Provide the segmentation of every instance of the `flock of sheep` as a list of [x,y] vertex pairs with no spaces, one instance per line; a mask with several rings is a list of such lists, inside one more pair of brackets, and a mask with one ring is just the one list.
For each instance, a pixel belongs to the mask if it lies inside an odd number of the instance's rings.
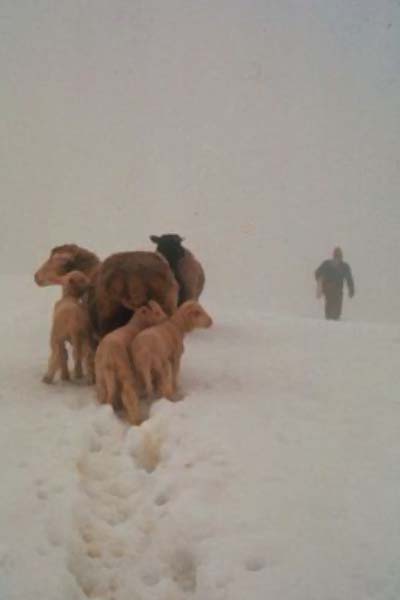
[[70,380],[66,342],[72,346],[75,378],[82,378],[84,366],[88,383],[96,383],[97,399],[102,403],[109,403],[115,408],[123,407],[131,424],[141,423],[140,398],[151,400],[155,397],[165,397],[171,400],[178,399],[178,381],[184,334],[196,328],[209,328],[213,321],[197,301],[205,284],[204,270],[191,252],[182,246],[183,239],[174,233],[149,237],[156,245],[156,252],[137,251],[113,254],[103,262],[93,253],[72,243],[53,248],[48,259],[34,275],[38,286],[61,285],[63,297],[55,303],[50,340],[51,350],[47,372],[42,379],[47,383],[52,383],[57,372],[61,372],[61,379]]

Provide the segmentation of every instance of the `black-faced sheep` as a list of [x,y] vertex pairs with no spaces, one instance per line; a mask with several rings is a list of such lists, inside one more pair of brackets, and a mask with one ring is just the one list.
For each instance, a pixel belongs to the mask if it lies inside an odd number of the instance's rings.
[[163,255],[168,262],[170,267],[174,274],[179,286],[179,296],[178,303],[181,304],[188,300],[198,300],[203,290],[205,282],[205,275],[202,266],[190,251],[182,245],[183,238],[176,234],[165,234],[160,236],[152,235],[150,237],[151,241],[155,243],[157,252]]

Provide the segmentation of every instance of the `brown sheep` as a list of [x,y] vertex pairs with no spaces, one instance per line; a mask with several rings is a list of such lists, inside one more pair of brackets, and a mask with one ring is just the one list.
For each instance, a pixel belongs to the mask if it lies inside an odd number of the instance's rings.
[[120,399],[126,411],[129,421],[133,424],[139,424],[140,420],[139,406],[136,394],[129,352],[129,346],[137,334],[144,329],[157,324],[166,319],[166,315],[157,302],[150,300],[147,306],[143,306],[137,309],[128,323],[106,335],[101,341],[97,349],[95,357],[96,388],[99,402],[110,404],[115,407]]
[[168,315],[172,314],[176,308],[178,299],[178,285],[166,260],[158,253],[138,251],[118,253],[111,256],[101,263],[94,254],[73,244],[67,244],[53,249],[49,258],[35,274],[35,281],[40,286],[50,285],[60,283],[60,278],[69,271],[79,269],[91,278],[91,286],[88,291],[87,300],[93,327],[99,337],[126,323],[132,315],[132,312],[152,299],[158,302]]
[[38,270],[34,276],[35,282],[41,287],[57,284],[61,283],[60,279],[69,272],[74,271],[80,271],[86,275],[91,280],[92,280],[100,264],[99,258],[93,253],[88,250],[73,244],[65,244],[52,249],[49,257]]
[[78,271],[73,271],[61,278],[62,290],[62,298],[55,303],[50,340],[51,352],[47,372],[43,378],[44,383],[52,383],[57,370],[61,370],[61,379],[66,380],[70,379],[68,367],[68,356],[65,344],[69,342],[72,346],[74,362],[74,374],[76,378],[82,377],[82,359],[85,363],[89,383],[94,383],[94,355],[91,325],[87,308],[82,302],[81,298],[88,288],[89,280],[84,274]]
[[179,285],[179,294],[178,305],[188,300],[198,300],[203,290],[205,283],[205,276],[204,271],[201,265],[190,251],[181,244],[184,239],[176,234],[166,234],[159,236],[151,235],[150,238],[157,246],[157,251],[165,257],[171,268]]
[[173,401],[177,391],[177,380],[179,372],[181,356],[184,350],[183,340],[186,333],[196,328],[209,328],[212,324],[212,319],[196,301],[191,300],[183,303],[169,319],[160,324],[145,330],[136,336],[130,346],[130,351],[135,373],[137,379],[136,384],[143,384],[148,399],[152,399],[155,387],[158,394]]
[[96,276],[94,292],[94,300],[98,322],[98,330],[101,336],[126,323],[134,311],[152,299],[159,303],[165,312],[170,315],[176,310],[178,297],[178,285],[172,272],[167,262],[162,256],[152,252],[137,251],[119,253],[112,255],[103,262]]

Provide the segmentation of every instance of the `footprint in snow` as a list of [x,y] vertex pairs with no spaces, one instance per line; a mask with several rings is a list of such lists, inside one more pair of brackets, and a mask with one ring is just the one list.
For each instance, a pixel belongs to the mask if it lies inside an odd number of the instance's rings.
[[255,572],[261,571],[261,570],[265,568],[266,564],[264,559],[263,558],[254,556],[255,557],[249,557],[245,562],[245,567],[248,571]]

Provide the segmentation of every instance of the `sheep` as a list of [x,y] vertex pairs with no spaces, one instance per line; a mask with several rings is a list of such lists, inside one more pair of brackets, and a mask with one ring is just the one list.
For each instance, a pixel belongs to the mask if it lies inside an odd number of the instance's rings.
[[84,248],[80,247],[75,244],[65,244],[56,247],[51,250],[49,258],[44,262],[34,275],[34,279],[37,285],[41,287],[62,283],[62,277],[72,271],[79,271],[85,274],[89,280],[92,280],[100,264],[100,260],[95,254]]
[[171,400],[175,399],[177,391],[177,382],[180,366],[181,357],[184,350],[183,340],[186,333],[196,328],[209,328],[212,324],[212,319],[201,306],[198,302],[191,300],[183,303],[169,319],[158,325],[154,326],[139,333],[130,345],[130,352],[136,378],[136,386],[142,382],[145,390],[146,397],[151,400],[155,389],[159,395]]
[[147,306],[143,306],[137,309],[134,314],[126,325],[115,330],[105,336],[101,341],[97,349],[95,358],[96,389],[99,402],[110,404],[116,408],[119,396],[126,411],[129,421],[133,424],[139,424],[140,418],[139,406],[136,394],[128,348],[135,337],[141,330],[161,322],[166,319],[166,315],[157,302],[150,300]]
[[203,290],[205,282],[205,276],[204,271],[201,265],[190,251],[181,245],[183,238],[176,234],[165,234],[160,236],[151,235],[149,239],[157,245],[157,252],[163,255],[167,260],[172,270],[179,285],[179,292],[178,305],[190,299],[198,300]]
[[98,330],[101,337],[117,327],[125,324],[135,310],[146,303],[151,299],[159,303],[165,312],[170,316],[176,310],[179,290],[176,280],[166,260],[160,255],[154,252],[137,251],[117,253],[111,256],[103,262],[97,274],[94,291],[95,295],[94,300],[98,322]]
[[62,380],[70,380],[68,365],[68,355],[65,343],[69,342],[72,346],[74,362],[74,374],[76,378],[81,378],[83,374],[82,369],[82,359],[86,365],[88,383],[94,383],[94,356],[91,325],[87,308],[81,301],[82,296],[88,288],[89,280],[84,274],[78,271],[73,271],[59,279],[62,286],[62,298],[55,303],[50,340],[51,353],[48,364],[48,369],[42,381],[49,384],[54,380],[55,373],[60,370]]
[[72,270],[80,270],[88,276],[91,282],[85,300],[88,306],[93,328],[98,338],[123,325],[129,320],[135,310],[152,299],[158,302],[167,314],[171,315],[177,307],[179,287],[166,259],[158,253],[141,251],[116,253],[112,255],[102,262],[91,252],[74,244],[66,244],[52,249],[48,260],[39,268],[34,277],[36,283],[40,286],[59,284],[63,275]]

